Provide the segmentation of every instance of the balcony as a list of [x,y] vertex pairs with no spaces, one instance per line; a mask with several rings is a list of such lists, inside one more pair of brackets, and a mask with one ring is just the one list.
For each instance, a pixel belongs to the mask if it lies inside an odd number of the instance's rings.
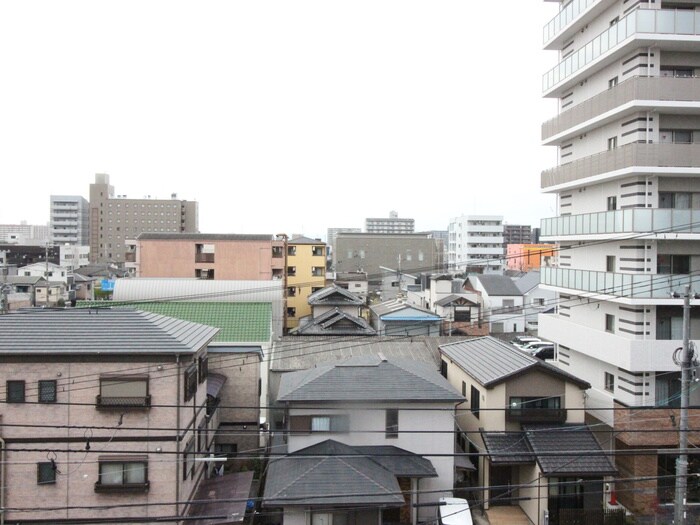
[[215,261],[215,254],[213,253],[196,253],[195,256],[195,263],[214,263]]
[[[576,134],[587,131],[588,127],[582,127],[584,123],[622,106],[628,105],[624,110],[630,113],[644,109],[657,107],[657,101],[700,101],[700,78],[646,77],[633,77],[610,89],[596,95],[565,111],[556,117],[549,120],[542,125],[542,140],[546,141],[554,136],[575,128],[570,134]],[[621,117],[621,111],[613,116],[608,116],[606,120],[610,120]],[[631,108],[628,104],[634,101],[635,103]],[[604,122],[596,122],[596,126]],[[565,139],[559,136],[559,140]]]
[[649,232],[651,237],[655,234],[673,233],[694,234],[700,233],[700,210],[684,209],[658,209],[630,208],[630,209],[547,218],[541,220],[541,237],[546,239],[579,236],[596,236],[625,233],[642,233]]
[[126,252],[125,255],[125,262],[131,263],[135,263],[136,261],[136,253],[134,252]]
[[577,31],[578,27],[571,27],[572,22],[576,21],[580,24],[585,23],[594,18],[601,11],[608,7],[613,2],[609,0],[573,0],[554,16],[543,28],[543,43],[546,49],[554,49],[553,46],[568,39]]
[[507,410],[506,419],[509,422],[534,423],[565,423],[567,416],[567,409],[543,408],[522,408],[510,408]]
[[558,186],[576,182],[588,178],[620,170],[625,170],[620,176],[625,176],[635,173],[644,173],[648,172],[659,173],[659,167],[678,168],[693,168],[697,170],[700,165],[700,144],[655,144],[633,143],[618,148],[582,158],[560,166],[541,172],[541,187],[546,190]]
[[[613,52],[622,48],[622,44],[635,37],[639,39],[645,35],[650,42],[658,45],[661,40],[678,40],[673,38],[667,39],[665,35],[700,35],[700,13],[691,10],[655,9],[639,9],[633,11],[580,48],[543,75],[542,87],[545,94],[551,94],[555,87],[564,88],[569,83],[575,81],[577,74],[595,62],[602,62],[607,55],[608,59]],[[635,46],[646,45],[642,42],[637,42]]]
[[553,268],[543,267],[541,271],[541,283],[550,286],[582,292],[592,293],[599,297],[608,296],[629,299],[669,299],[672,292],[678,292],[683,290],[685,286],[690,285],[692,289],[700,289],[700,275],[692,274],[687,275],[679,274],[632,274],[607,272],[565,268]]

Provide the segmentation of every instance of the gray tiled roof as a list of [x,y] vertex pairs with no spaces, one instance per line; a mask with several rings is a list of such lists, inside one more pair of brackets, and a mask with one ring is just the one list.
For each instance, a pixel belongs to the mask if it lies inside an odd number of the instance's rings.
[[0,355],[19,354],[153,354],[194,353],[209,342],[219,330],[209,326],[131,309],[100,310],[88,309],[65,309],[57,310],[33,309],[14,314],[0,316]]
[[398,477],[414,477],[418,478],[431,477],[437,477],[438,475],[432,463],[427,459],[415,453],[393,446],[354,446],[353,448],[362,454],[366,455],[381,466],[393,474]]
[[312,319],[296,328],[294,332],[299,335],[364,335],[371,336],[376,335],[376,330],[370,326],[364,318],[353,316],[336,308],[323,313],[317,317]]
[[456,402],[465,400],[438,372],[436,367],[418,361],[393,359],[388,361],[372,356],[347,360],[331,365],[319,366],[312,369],[289,373],[282,376],[279,388],[278,401],[283,402],[317,401],[398,401],[402,402],[413,401]]
[[477,303],[474,302],[461,295],[453,294],[446,296],[435,302],[436,305],[444,306],[452,303],[461,299],[464,302],[471,305],[477,306]]
[[523,295],[527,293],[540,284],[540,273],[538,269],[534,271],[530,271],[526,273],[519,278],[514,281],[515,284],[520,291]]
[[476,277],[481,283],[488,295],[493,296],[521,296],[522,294],[511,278],[501,275],[480,275]]
[[[381,317],[400,312],[405,311],[408,316],[414,320],[418,317],[431,321],[436,321],[441,320],[440,316],[431,311],[424,308],[406,303],[400,300],[391,300],[369,306],[370,308],[375,315]],[[399,315],[397,319],[402,318]]]
[[537,461],[544,475],[582,476],[587,475],[613,475],[617,473],[609,457],[601,448],[593,433],[587,425],[566,424],[561,426],[541,425],[522,425],[531,448],[537,457]]
[[165,232],[161,233],[150,232],[141,233],[137,238],[139,240],[168,240],[173,239],[178,240],[225,241],[229,240],[236,241],[270,241],[275,237],[271,234],[212,234],[190,233],[169,233]]
[[486,449],[492,463],[500,465],[530,463],[534,463],[536,459],[530,447],[525,434],[521,432],[513,433],[491,432],[484,432],[482,435]]
[[364,304],[365,302],[362,298],[343,288],[335,285],[331,285],[316,291],[309,295],[307,301],[309,305],[357,305],[359,306]]
[[45,281],[44,277],[40,276],[20,276],[16,275],[14,276],[9,276],[5,277],[3,281],[8,284],[17,285],[35,285]]
[[401,506],[404,502],[396,477],[390,472],[371,459],[359,454],[354,448],[332,440],[327,440],[270,462],[268,468],[263,498],[263,506],[322,505],[378,505]]
[[327,244],[319,239],[313,239],[303,236],[292,238],[286,242],[290,245],[309,244],[316,245],[325,245]]
[[582,388],[590,388],[590,384],[573,375],[517,349],[512,345],[501,341],[491,336],[486,336],[443,345],[440,347],[440,351],[464,371],[484,386],[489,387],[504,381],[513,376],[535,369],[560,377],[577,384]]

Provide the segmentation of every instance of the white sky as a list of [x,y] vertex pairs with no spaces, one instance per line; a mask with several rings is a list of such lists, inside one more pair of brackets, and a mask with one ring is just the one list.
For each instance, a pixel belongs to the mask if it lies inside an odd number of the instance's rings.
[[0,173],[3,183],[0,223],[47,223],[50,194],[78,194],[86,197],[95,172],[109,173],[117,195],[190,198],[200,202],[200,230],[205,233],[299,233],[324,238],[327,227],[363,227],[365,217],[387,217],[391,209],[416,220],[417,230],[446,229],[450,218],[463,214],[502,214],[507,222],[539,225],[539,218],[555,216],[554,197],[539,192],[540,171],[556,164],[555,150],[540,145],[540,124],[555,114],[554,102],[541,100],[541,76],[556,60],[555,53],[541,50],[542,27],[556,12],[557,4],[533,0],[476,1],[472,0],[321,0],[131,1],[7,0],[0,3]]

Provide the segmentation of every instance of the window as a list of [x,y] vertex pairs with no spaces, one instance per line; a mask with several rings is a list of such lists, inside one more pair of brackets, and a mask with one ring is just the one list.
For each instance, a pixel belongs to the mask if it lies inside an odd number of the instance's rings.
[[208,376],[208,356],[203,356],[198,358],[198,383],[203,383]]
[[512,299],[504,299],[502,302],[502,306],[505,308],[513,308],[514,306],[514,300]]
[[25,403],[25,381],[13,380],[9,380],[6,384],[6,401],[9,403]]
[[478,389],[471,385],[471,402],[470,406],[472,414],[479,419],[480,403],[480,393]]
[[538,420],[541,421],[554,421],[563,418],[565,413],[561,410],[561,399],[557,396],[552,397],[510,397],[509,401],[508,416],[522,421],[526,419],[533,422]]
[[57,382],[54,380],[40,380],[38,383],[38,399],[39,403],[52,403],[56,402],[57,398]]
[[614,256],[606,256],[606,272],[615,272],[616,266],[616,257]]
[[288,307],[287,310],[287,316],[290,317],[296,317],[296,308],[294,307]]
[[609,89],[615,87],[618,83],[618,76],[616,76],[608,80],[608,87]]
[[204,454],[208,453],[208,444],[207,419],[204,417],[198,426],[197,431],[197,452]]
[[288,266],[287,269],[287,275],[290,276],[296,276],[296,267],[294,266]]
[[288,246],[287,249],[287,255],[290,256],[295,256],[296,254],[296,246]]
[[41,485],[46,484],[56,484],[56,467],[55,462],[38,462],[37,465],[37,484]]
[[674,143],[679,144],[688,144],[692,143],[693,135],[692,131],[688,130],[675,130],[674,132],[673,139]]
[[617,197],[615,196],[611,196],[607,197],[607,210],[609,211],[613,211],[617,209]]
[[349,416],[342,414],[336,414],[332,415],[308,415],[290,416],[289,421],[289,429],[291,433],[298,434],[308,434],[314,432],[332,432],[343,433],[349,431]]
[[471,308],[464,308],[456,307],[454,313],[454,320],[457,322],[467,322],[471,321]]
[[604,375],[604,389],[610,392],[614,392],[615,379],[614,375],[607,372],[605,372]]
[[98,408],[108,409],[111,408],[148,408],[150,405],[149,387],[148,376],[104,376],[100,378],[100,393],[97,397],[96,402]]
[[312,275],[316,277],[324,276],[325,274],[325,268],[323,267],[312,267]]
[[183,452],[183,480],[187,480],[189,476],[194,477],[194,470],[195,466],[194,455],[194,448],[195,444],[194,439],[190,439],[185,448]]
[[193,398],[197,390],[197,367],[194,363],[185,370],[184,375],[184,401],[186,402]]
[[611,26],[616,25],[619,21],[619,17],[616,17],[611,20],[609,25]]
[[657,254],[657,274],[690,274],[690,255],[679,255]]
[[215,445],[214,451],[215,455],[224,455],[228,458],[236,457],[237,453],[237,444],[231,444],[219,443]]
[[466,393],[467,389],[466,386],[466,382],[462,381],[461,389],[462,395],[462,396],[466,398]]
[[607,149],[609,150],[613,150],[617,148],[617,138],[616,136],[614,137],[608,138],[607,143]]
[[607,332],[614,333],[615,331],[615,316],[610,314],[605,314],[605,329]]
[[441,363],[440,372],[443,377],[447,379],[448,375],[448,364],[446,361],[442,360],[441,359]]
[[385,438],[398,438],[399,426],[399,409],[387,409],[385,416],[386,420],[385,429]]
[[125,491],[140,492],[148,490],[148,479],[147,456],[137,456],[130,458],[122,456],[116,456],[114,457],[102,457],[98,458],[99,466],[99,475],[98,480],[95,484],[95,492],[112,492]]
[[287,288],[287,296],[290,297],[295,297],[296,295],[296,287],[294,286]]
[[312,249],[312,255],[315,256],[323,256],[324,254],[324,247],[320,246],[313,246]]
[[283,256],[282,247],[278,246],[273,246],[272,249],[272,257],[275,258],[280,258]]

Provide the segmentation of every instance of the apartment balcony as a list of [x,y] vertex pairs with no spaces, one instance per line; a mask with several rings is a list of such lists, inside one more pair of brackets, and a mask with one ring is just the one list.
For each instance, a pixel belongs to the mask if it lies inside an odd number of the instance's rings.
[[[541,134],[545,145],[551,145],[612,121],[621,118],[625,115],[647,110],[666,110],[676,106],[688,112],[688,102],[694,102],[700,109],[700,78],[648,77],[633,77],[574,106],[542,124]],[[668,102],[679,102],[674,105]]]
[[545,49],[560,49],[565,42],[571,39],[578,30],[581,25],[586,24],[591,21],[596,17],[604,10],[614,3],[614,0],[573,0],[557,13],[543,28],[543,43]]
[[622,299],[618,302],[631,303],[631,300],[639,299],[646,305],[651,300],[664,300],[660,304],[677,304],[671,298],[673,292],[682,292],[688,284],[695,290],[700,289],[700,275],[694,274],[645,274],[608,272],[566,268],[544,267],[540,269],[541,284],[569,291],[574,294],[593,294],[594,298],[609,300]]
[[510,408],[507,410],[506,419],[509,422],[532,423],[564,423],[567,418],[567,409],[541,408],[532,408],[520,407],[518,408]]
[[135,263],[136,261],[136,253],[134,252],[126,252],[125,255],[125,262],[128,263]]
[[[635,338],[607,332],[600,327],[574,322],[560,315],[544,314],[538,316],[538,332],[540,336],[605,363],[633,372],[674,372],[680,370],[673,360],[673,355],[676,349],[682,346],[682,340],[663,340]],[[590,305],[584,304],[575,308],[595,308],[595,303]],[[682,300],[675,299],[676,303],[681,304]]]
[[649,233],[649,237],[659,237],[663,238],[665,234],[672,233],[676,239],[678,234],[685,236],[700,234],[700,210],[688,209],[666,209],[630,208],[630,209],[546,218],[541,220],[541,238],[546,241],[569,240],[583,240],[591,237],[596,238],[611,236],[624,233]]
[[659,144],[631,143],[618,148],[582,158],[560,166],[546,170],[541,173],[541,187],[546,191],[555,191],[593,177],[598,183],[604,178],[620,177],[647,173],[660,175],[660,168],[669,168],[668,173],[674,175],[700,174],[700,144]]
[[700,36],[700,13],[690,10],[658,9],[638,9],[631,12],[580,48],[543,75],[542,88],[545,96],[558,96],[558,92],[569,88],[586,76],[611,63],[619,56],[632,49],[651,46],[661,46],[665,49],[688,50],[688,42],[697,42],[694,38],[681,38]]
[[213,253],[196,253],[195,256],[195,263],[214,263],[215,261],[215,254]]

